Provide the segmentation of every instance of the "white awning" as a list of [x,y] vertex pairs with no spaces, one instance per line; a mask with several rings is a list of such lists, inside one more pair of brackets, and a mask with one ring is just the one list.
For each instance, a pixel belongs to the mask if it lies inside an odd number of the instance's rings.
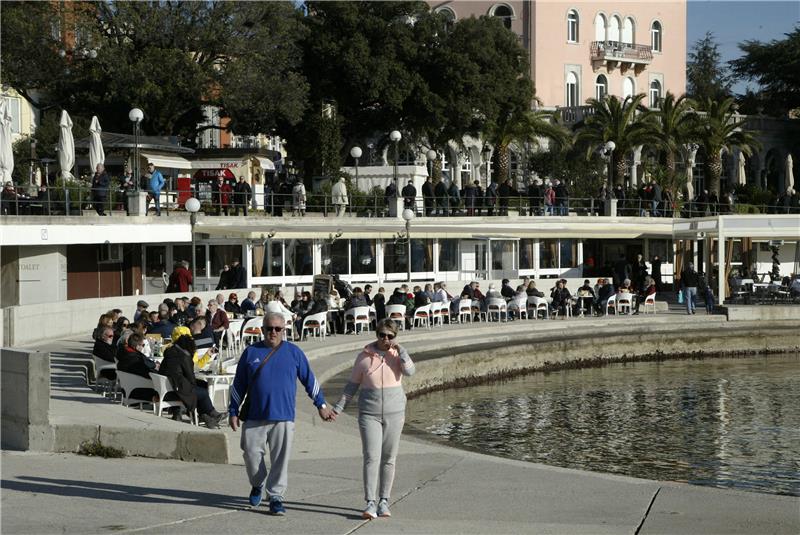
[[192,164],[186,159],[177,155],[172,155],[158,154],[142,151],[141,156],[149,162],[154,164],[157,168],[168,169],[176,169],[187,170],[192,168]]
[[258,161],[263,171],[264,170],[268,170],[273,171],[275,170],[275,166],[273,162],[269,159],[264,157],[255,157]]

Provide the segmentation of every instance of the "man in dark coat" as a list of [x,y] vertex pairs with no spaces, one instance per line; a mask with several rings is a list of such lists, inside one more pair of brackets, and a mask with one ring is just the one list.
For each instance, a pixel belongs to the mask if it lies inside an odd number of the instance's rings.
[[244,268],[240,263],[239,259],[234,259],[231,265],[230,270],[230,284],[229,289],[237,289],[246,288],[246,273]]
[[629,279],[631,276],[631,266],[628,262],[624,253],[620,253],[620,257],[614,265],[614,283],[615,287],[619,288],[622,284],[625,279]]
[[430,175],[423,184],[422,187],[422,192],[424,208],[424,216],[430,216],[433,214],[434,206],[434,195],[435,197],[434,188],[432,182]]
[[247,217],[247,212],[252,192],[251,186],[246,182],[243,175],[240,175],[238,181],[233,189],[234,195],[233,215],[238,217],[239,208],[243,208],[243,215]]
[[491,182],[487,187],[484,196],[484,203],[487,208],[487,216],[494,216],[494,208],[497,201],[497,182]]
[[413,181],[409,180],[408,184],[402,188],[401,194],[402,194],[404,201],[404,209],[413,209],[416,213],[416,199],[417,191],[413,184]]
[[527,193],[529,205],[529,215],[532,216],[541,214],[541,205],[543,197],[543,191],[540,179],[535,179],[530,182],[527,188]]
[[449,216],[449,201],[447,188],[443,180],[439,180],[434,189],[436,200],[436,215],[440,215]]
[[386,186],[384,194],[384,198],[386,207],[388,208],[394,203],[397,196],[397,187],[394,181],[392,181]]
[[554,187],[555,195],[556,214],[564,216],[568,215],[568,201],[569,193],[565,185],[558,179],[556,179]]
[[102,163],[98,163],[96,167],[96,171],[93,177],[91,189],[93,206],[98,215],[105,216],[104,208],[107,201],[110,182],[109,177]]
[[113,343],[114,333],[113,329],[107,326],[96,340],[95,340],[92,352],[93,355],[103,360],[111,363],[115,363],[116,348]]
[[510,200],[512,196],[516,197],[520,194],[515,189],[512,184],[511,179],[507,179],[498,187],[498,197],[499,215],[504,216],[508,216],[508,209]]
[[656,286],[656,291],[661,291],[662,280],[662,276],[661,269],[662,262],[659,255],[654,255],[651,261],[651,277],[655,280]]

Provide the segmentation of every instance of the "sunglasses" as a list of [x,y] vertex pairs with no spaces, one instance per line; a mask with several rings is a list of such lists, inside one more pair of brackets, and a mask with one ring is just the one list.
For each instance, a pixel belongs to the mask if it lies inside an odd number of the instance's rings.
[[270,332],[281,333],[284,328],[285,327],[277,326],[265,326],[261,328],[266,332]]
[[385,338],[389,340],[393,340],[395,337],[395,335],[390,333],[380,332],[377,336],[382,339]]

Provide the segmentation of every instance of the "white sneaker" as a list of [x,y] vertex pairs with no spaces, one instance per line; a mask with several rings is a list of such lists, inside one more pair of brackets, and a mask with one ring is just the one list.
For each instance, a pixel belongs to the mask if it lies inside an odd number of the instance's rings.
[[391,517],[391,513],[389,507],[387,499],[383,498],[378,502],[377,512],[378,517]]
[[369,500],[362,514],[362,518],[370,520],[377,518],[377,507],[375,501]]

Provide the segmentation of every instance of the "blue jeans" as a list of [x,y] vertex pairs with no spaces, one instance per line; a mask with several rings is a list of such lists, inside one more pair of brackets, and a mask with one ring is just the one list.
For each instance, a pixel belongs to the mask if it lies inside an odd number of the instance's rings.
[[685,302],[687,310],[687,313],[691,314],[696,307],[697,289],[696,287],[685,287],[683,289]]
[[160,192],[150,192],[153,197],[154,204],[156,213],[156,215],[160,215]]

